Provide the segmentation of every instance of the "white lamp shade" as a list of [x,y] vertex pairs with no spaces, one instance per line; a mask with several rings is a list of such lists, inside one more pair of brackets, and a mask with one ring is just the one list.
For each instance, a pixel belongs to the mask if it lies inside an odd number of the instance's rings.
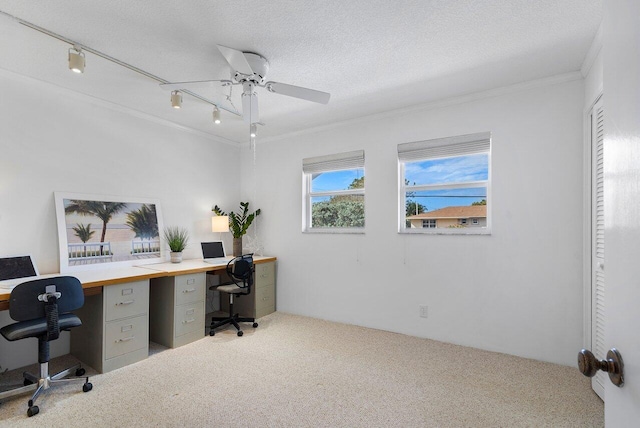
[[229,232],[229,217],[227,216],[213,216],[211,221],[212,223],[212,232]]

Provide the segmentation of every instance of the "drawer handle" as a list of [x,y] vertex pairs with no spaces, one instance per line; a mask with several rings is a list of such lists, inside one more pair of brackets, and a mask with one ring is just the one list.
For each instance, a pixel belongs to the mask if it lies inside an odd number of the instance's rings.
[[127,305],[132,304],[136,301],[134,300],[127,300],[129,301],[125,301],[116,303],[116,306],[123,305]]
[[185,324],[191,323],[195,321],[195,319],[190,319],[188,320],[183,320],[182,323]]
[[118,339],[114,342],[118,343],[121,342],[125,342],[130,341],[134,339],[134,336],[130,336],[130,337]]
[[195,288],[191,288],[189,289],[183,290],[183,293],[187,293],[194,292],[197,290]]

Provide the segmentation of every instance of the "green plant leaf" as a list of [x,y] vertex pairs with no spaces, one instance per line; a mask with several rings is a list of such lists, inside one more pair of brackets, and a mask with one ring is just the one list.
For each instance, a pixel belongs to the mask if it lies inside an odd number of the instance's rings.
[[164,230],[164,237],[169,247],[172,252],[182,252],[186,247],[189,240],[189,234],[187,229],[176,226],[166,227]]
[[234,238],[240,238],[246,233],[256,216],[260,215],[261,210],[259,209],[252,213],[249,213],[249,202],[240,202],[240,209],[239,214],[235,213],[232,211],[227,214],[216,204],[212,210],[216,215],[227,215],[229,219],[230,230]]

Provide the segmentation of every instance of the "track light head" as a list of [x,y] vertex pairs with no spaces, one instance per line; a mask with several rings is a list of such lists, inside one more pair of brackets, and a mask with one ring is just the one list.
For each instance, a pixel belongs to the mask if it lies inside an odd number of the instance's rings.
[[257,127],[256,123],[252,123],[250,127],[250,136],[251,138],[255,138],[257,134]]
[[180,109],[182,105],[182,94],[177,90],[171,92],[171,103],[172,107],[176,109]]
[[68,54],[68,65],[70,70],[76,73],[83,73],[85,66],[85,58],[84,54],[79,46],[75,46],[69,49]]
[[221,122],[220,116],[220,112],[217,106],[214,106],[213,113],[213,120],[215,124],[220,124]]

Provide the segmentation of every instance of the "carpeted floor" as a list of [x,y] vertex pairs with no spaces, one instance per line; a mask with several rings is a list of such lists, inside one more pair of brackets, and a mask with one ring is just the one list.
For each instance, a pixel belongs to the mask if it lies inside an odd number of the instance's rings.
[[[247,326],[244,337],[237,337],[234,330],[228,330],[176,349],[155,348],[148,359],[106,374],[92,374],[93,391],[82,393],[80,383],[50,390],[39,402],[40,414],[27,419],[27,396],[13,398],[0,405],[0,427],[345,427],[604,427],[604,405],[590,388],[589,380],[573,368],[392,333],[286,314],[277,312],[261,319],[257,330]],[[72,356],[63,356],[51,362],[52,372],[76,362]],[[20,381],[20,369],[1,375],[0,382]]]

